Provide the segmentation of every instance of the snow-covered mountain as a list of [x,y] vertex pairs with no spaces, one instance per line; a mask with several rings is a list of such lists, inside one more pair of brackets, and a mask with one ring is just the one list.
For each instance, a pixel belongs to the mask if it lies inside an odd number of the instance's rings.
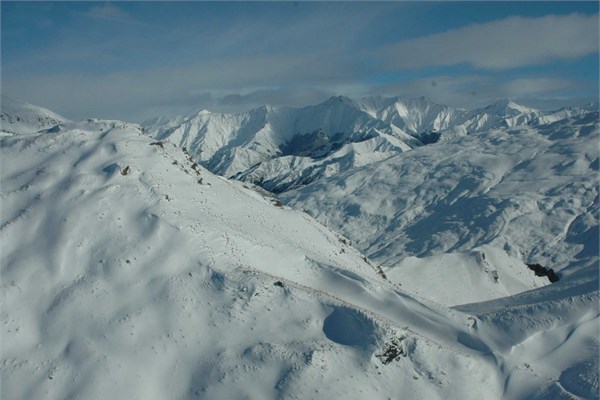
[[[213,172],[228,177],[237,176],[277,192],[321,177],[330,175],[351,166],[358,166],[388,157],[392,154],[404,151],[421,144],[419,140],[405,133],[395,126],[375,118],[359,108],[353,100],[338,95],[318,105],[298,108],[264,106],[241,114],[219,114],[203,111],[188,116],[169,119],[161,118],[145,122],[146,132],[155,139],[168,140],[187,149],[193,158]],[[287,166],[295,167],[292,173]],[[363,155],[358,150],[365,150]]]
[[4,135],[8,134],[31,133],[44,129],[50,128],[65,122],[68,122],[69,120],[47,109],[29,104],[24,102],[13,99],[7,96],[2,95],[0,101],[0,132]]
[[468,114],[466,110],[453,108],[446,106],[433,103],[424,97],[403,99],[399,97],[387,98],[379,96],[361,98],[358,104],[360,108],[367,112],[375,118],[385,121],[399,128],[417,138],[424,144],[432,143],[439,140],[439,134],[453,126],[464,121]]
[[441,131],[440,136],[440,140],[448,140],[458,136],[462,136],[475,133],[485,132],[491,129],[502,128],[506,128],[529,125],[537,126],[554,122],[570,117],[584,115],[590,112],[598,112],[598,103],[592,103],[586,106],[576,107],[569,107],[554,111],[545,112],[517,104],[513,100],[504,99],[496,102],[486,107],[474,110],[464,115],[462,119],[458,119]]
[[270,191],[279,193],[355,168],[383,160],[389,157],[427,144],[501,127],[542,124],[589,112],[582,108],[565,109],[550,114],[519,105],[512,101],[503,100],[482,109],[467,111],[436,104],[423,97],[408,99],[374,96],[355,100],[337,95],[318,105],[297,108],[264,106],[241,114],[216,114],[205,110],[184,117],[162,118],[147,121],[144,125],[148,134],[156,139],[167,140],[187,149],[193,158],[214,173],[257,184]]
[[[548,283],[546,278],[538,278],[524,265],[537,263],[557,271],[563,278],[589,267],[598,272],[598,113],[589,114],[535,127],[504,128],[466,136],[424,147],[284,193],[280,198],[287,204],[307,210],[325,224],[342,233],[370,257],[383,265],[386,275],[408,291],[448,305],[479,301],[510,295]],[[469,282],[470,289],[465,291],[461,282]]]
[[[565,234],[567,246],[558,240],[553,244],[565,252],[561,280],[551,285],[528,275],[515,275],[526,287],[531,277],[539,288],[492,301],[450,308],[410,294],[359,252],[344,237],[330,231],[306,213],[289,208],[234,181],[217,176],[197,164],[183,148],[145,136],[138,125],[117,121],[90,120],[63,123],[57,128],[0,137],[0,244],[1,307],[0,396],[4,399],[33,398],[141,398],[152,399],[175,398],[418,398],[513,399],[598,398],[598,341],[599,303],[597,266],[591,266],[597,213],[584,209],[598,189],[586,179],[587,169],[597,169],[598,159],[587,160],[594,148],[587,148],[579,158],[572,155],[599,134],[594,118],[565,121],[537,129],[503,131],[450,140],[446,156],[455,157],[453,162],[436,159],[445,144],[432,145],[359,168],[356,172],[388,173],[381,167],[389,161],[396,169],[398,157],[417,158],[418,152],[434,151],[421,165],[433,167],[430,186],[416,186],[421,205],[441,194],[477,205],[478,187],[490,185],[489,197],[501,199],[506,191],[514,190],[515,216],[521,204],[535,211],[533,200],[540,201],[539,231],[529,231],[533,243],[570,213],[573,220]],[[441,234],[452,225],[452,217],[436,214],[423,226],[417,209],[413,239],[421,237],[429,255],[440,254],[452,240]],[[505,154],[486,163],[484,155],[520,141],[540,147],[540,154],[525,160],[497,182]],[[495,214],[505,204],[491,202],[498,210],[470,208],[474,221],[496,233]],[[473,255],[495,267],[502,254],[493,246],[477,246],[472,240]],[[362,215],[376,205],[373,199],[347,210],[349,218]],[[477,175],[451,189],[463,166]],[[542,178],[549,167],[556,184],[542,180],[526,181],[529,171]],[[469,164],[478,140],[486,152]],[[509,281],[509,267],[497,277],[503,286]],[[351,185],[344,172],[332,180]],[[462,281],[462,292],[481,282]],[[516,240],[528,238],[511,225]],[[541,197],[520,202],[537,189]],[[374,175],[373,182],[385,182],[384,176]],[[421,272],[407,270],[405,279]],[[432,239],[421,229],[431,229]],[[525,155],[525,144],[516,157]]]

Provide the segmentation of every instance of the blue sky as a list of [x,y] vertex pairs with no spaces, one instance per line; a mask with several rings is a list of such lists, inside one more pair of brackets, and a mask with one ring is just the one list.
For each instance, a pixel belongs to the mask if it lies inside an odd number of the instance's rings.
[[1,73],[3,94],[49,108],[71,118],[100,117],[139,121],[155,115],[184,113],[204,108],[216,111],[242,111],[264,104],[296,106],[315,103],[337,94],[359,97],[367,95],[427,96],[435,101],[453,106],[473,108],[507,97],[535,107],[552,108],[598,99],[598,2],[202,2],[1,2]]

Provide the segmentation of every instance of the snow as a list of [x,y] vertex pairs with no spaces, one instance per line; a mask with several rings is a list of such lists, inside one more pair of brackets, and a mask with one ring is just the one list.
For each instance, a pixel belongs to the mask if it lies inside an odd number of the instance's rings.
[[[155,118],[144,123],[147,133],[157,139],[170,141],[188,149],[193,158],[214,173],[256,184],[275,193],[283,192],[338,174],[342,171],[376,162],[402,152],[438,141],[446,141],[458,136],[479,133],[498,128],[546,124],[570,117],[582,115],[597,109],[590,105],[549,112],[543,112],[520,105],[510,100],[501,100],[485,108],[469,111],[434,103],[424,97],[410,98],[372,96],[356,100],[341,96],[335,96],[319,104],[299,108],[262,106],[245,113],[233,114],[212,113],[206,110],[183,117]],[[378,143],[365,150],[354,147],[369,141]]]
[[[64,125],[62,132],[22,135],[2,140],[2,242],[3,398],[126,397],[164,398],[179,397],[299,396],[318,390],[332,394],[343,388],[350,393],[381,390],[378,385],[364,386],[380,366],[375,356],[393,327],[411,323],[416,335],[433,324],[447,324],[450,330],[466,330],[459,316],[425,306],[401,294],[382,280],[360,254],[302,212],[282,209],[233,182],[216,177],[205,170],[195,173],[183,152],[169,144],[152,145],[136,125],[114,121],[86,121]],[[335,381],[348,374],[364,377],[353,384]],[[445,352],[464,347],[450,340]],[[387,374],[388,385],[393,386],[394,374]],[[361,329],[353,334],[343,334],[349,328]],[[321,379],[323,364],[329,372]],[[273,285],[282,280],[284,288]]]
[[[523,263],[539,263],[560,272],[565,277],[583,268],[596,268],[598,261],[598,203],[597,168],[598,113],[594,113],[546,125],[489,131],[419,148],[282,194],[282,201],[295,207],[307,209],[323,223],[347,237],[371,258],[382,265],[387,275],[406,290],[446,305],[480,301],[513,294],[548,283],[546,279],[526,277],[530,272]],[[453,284],[464,280],[473,283],[469,291],[459,290]],[[498,283],[490,278],[491,271],[497,271]],[[473,259],[473,251],[484,254]]]
[[548,282],[535,276],[531,271],[524,267],[523,263],[490,246],[484,246],[478,250],[470,252],[459,252],[445,253],[422,257],[409,256],[400,261],[396,266],[384,270],[390,281],[401,283],[403,288],[422,298],[427,298],[442,304],[450,306],[483,301],[493,298],[499,298],[516,294],[534,288],[543,286]]
[[[598,398],[598,295],[597,254],[588,245],[597,239],[597,190],[593,181],[597,116],[589,120],[576,119],[530,130],[496,131],[412,150],[318,181],[338,184],[331,189],[346,191],[348,221],[367,215],[395,216],[399,204],[393,197],[377,198],[380,188],[361,204],[353,193],[385,181],[397,191],[423,178],[420,174],[390,176],[383,166],[405,165],[411,173],[428,166],[421,174],[433,174],[427,186],[413,186],[419,197],[412,200],[423,209],[408,207],[406,227],[418,223],[429,201],[448,207],[440,193],[458,202],[482,197],[501,210],[508,192],[529,206],[532,191],[538,193],[539,213],[549,217],[532,240],[542,251],[544,242],[559,250],[553,257],[565,277],[557,283],[528,291],[540,278],[514,277],[516,255],[495,243],[467,243],[446,255],[450,239],[441,233],[423,243],[428,254],[414,253],[412,260],[420,264],[422,256],[457,262],[477,285],[485,282],[475,270],[484,260],[498,270],[502,298],[451,308],[412,293],[383,277],[376,265],[351,245],[364,243],[331,231],[304,212],[290,208],[256,191],[248,184],[219,177],[200,166],[178,146],[146,136],[139,125],[106,120],[62,121],[60,128],[6,135],[1,138],[0,305],[1,324],[0,371],[2,398],[149,398],[416,398],[515,399],[571,397]],[[514,230],[489,230],[516,249],[530,245],[518,230],[532,223],[525,211]],[[553,172],[552,182],[530,181],[513,166],[525,155],[535,174]],[[481,172],[454,191],[461,170],[449,175],[450,166]],[[497,156],[487,162],[483,155],[469,159],[478,148]],[[491,217],[472,207],[474,222]],[[360,142],[346,153],[365,151]],[[326,203],[309,211],[326,213]],[[450,224],[439,219],[440,229]]]
[[282,192],[322,178],[336,175],[342,171],[370,164],[374,162],[386,159],[402,151],[411,150],[408,146],[393,136],[382,134],[380,136],[365,140],[361,142],[349,143],[323,157],[316,158],[292,156],[283,156],[258,163],[252,168],[234,176],[235,179],[259,184],[264,188],[274,193]]
[[414,98],[401,98],[397,97],[387,99],[379,97],[366,97],[360,100],[360,107],[375,117],[392,124],[402,129],[406,132],[420,139],[424,133],[434,131],[440,132],[454,125],[458,122],[464,120],[467,110],[451,108],[447,106],[436,104],[424,97]]
[[1,107],[0,116],[0,133],[2,136],[21,133],[32,133],[44,129],[51,128],[55,126],[68,121],[67,119],[47,109],[33,105],[2,95],[0,102]]
[[[168,140],[188,149],[193,157],[212,172],[228,177],[236,176],[243,177],[253,183],[261,181],[275,183],[277,191],[286,190],[299,184],[300,182],[283,182],[282,177],[290,172],[287,168],[266,175],[266,171],[254,175],[249,172],[261,163],[278,162],[278,158],[290,156],[297,157],[292,163],[305,165],[305,171],[296,171],[305,178],[301,182],[312,181],[332,173],[336,168],[344,167],[334,160],[339,158],[338,150],[353,152],[352,145],[374,139],[396,148],[395,153],[420,145],[420,141],[393,125],[373,117],[361,109],[360,104],[348,98],[337,96],[317,105],[299,108],[263,106],[245,113],[233,114],[210,113],[205,111],[188,116],[169,119],[153,119],[144,124],[148,135],[160,140]],[[372,146],[373,160],[384,158],[380,146]],[[329,168],[322,168],[324,157],[329,157],[327,164],[337,164]],[[373,162],[367,158],[363,157],[356,165]],[[272,172],[275,164],[264,168]]]
[[505,396],[511,398],[574,398],[597,399],[599,394],[598,375],[598,360],[600,328],[599,317],[598,270],[593,268],[554,285],[485,303],[461,306],[457,308],[477,315],[479,333],[489,338],[502,355],[503,371],[505,378]]

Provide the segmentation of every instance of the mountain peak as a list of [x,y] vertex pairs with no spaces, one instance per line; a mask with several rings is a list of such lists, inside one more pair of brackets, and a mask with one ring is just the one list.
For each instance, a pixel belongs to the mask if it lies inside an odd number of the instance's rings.
[[494,114],[513,114],[518,113],[522,114],[535,112],[536,110],[519,104],[511,99],[501,99],[484,108],[485,112],[490,112]]

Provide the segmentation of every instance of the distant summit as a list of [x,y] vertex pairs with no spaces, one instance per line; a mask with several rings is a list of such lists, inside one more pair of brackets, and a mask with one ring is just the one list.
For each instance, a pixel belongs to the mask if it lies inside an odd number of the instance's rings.
[[513,116],[523,114],[537,113],[540,111],[535,109],[531,108],[518,104],[512,100],[508,99],[502,99],[480,110],[494,115],[503,116]]

